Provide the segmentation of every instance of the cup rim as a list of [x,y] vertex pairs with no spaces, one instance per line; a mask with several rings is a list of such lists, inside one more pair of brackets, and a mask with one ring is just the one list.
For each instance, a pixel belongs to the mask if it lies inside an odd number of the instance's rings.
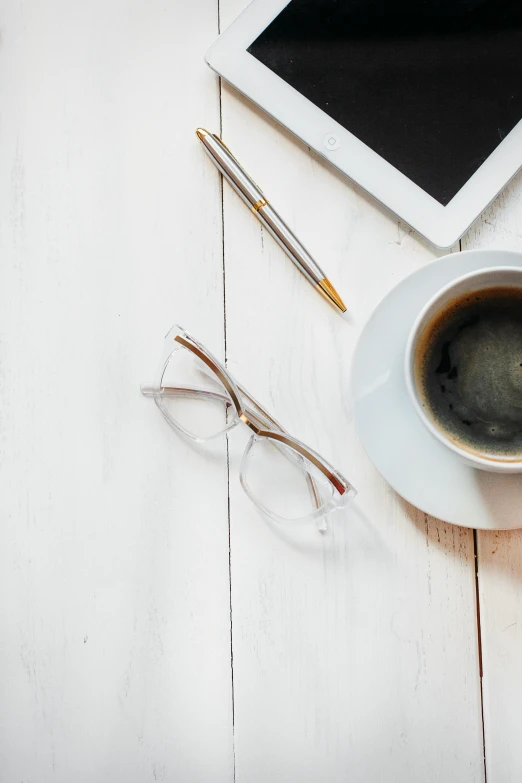
[[407,389],[416,413],[422,422],[437,440],[464,460],[487,470],[506,473],[519,473],[522,466],[522,455],[518,458],[510,460],[492,457],[485,457],[473,451],[460,447],[443,434],[429,418],[419,400],[414,379],[413,366],[414,352],[422,323],[430,309],[452,289],[464,282],[488,273],[516,272],[522,276],[522,267],[506,265],[500,266],[484,267],[457,277],[436,292],[426,303],[417,316],[410,330],[406,345],[404,359],[404,372]]

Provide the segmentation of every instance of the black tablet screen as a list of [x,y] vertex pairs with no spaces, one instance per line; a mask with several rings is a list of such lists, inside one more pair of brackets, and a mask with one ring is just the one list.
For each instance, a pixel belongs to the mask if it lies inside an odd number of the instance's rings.
[[522,118],[522,0],[293,0],[249,48],[250,53],[445,206]]

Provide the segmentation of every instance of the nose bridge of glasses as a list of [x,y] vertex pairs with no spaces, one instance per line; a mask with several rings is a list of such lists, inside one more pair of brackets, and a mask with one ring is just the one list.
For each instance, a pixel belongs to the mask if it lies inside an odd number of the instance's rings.
[[243,412],[242,412],[238,418],[244,423],[257,435],[261,432],[261,427],[250,418]]
[[285,429],[280,425],[252,395],[241,385],[237,384],[239,391],[251,405],[243,405],[243,410],[247,413],[249,418],[260,424],[262,428],[279,431],[279,432],[284,433]]

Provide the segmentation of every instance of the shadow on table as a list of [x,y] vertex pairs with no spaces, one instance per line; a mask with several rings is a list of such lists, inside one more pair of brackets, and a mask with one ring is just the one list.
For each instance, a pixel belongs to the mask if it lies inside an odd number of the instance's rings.
[[356,498],[345,508],[328,515],[326,531],[321,531],[315,521],[280,523],[273,520],[257,508],[257,514],[262,522],[275,537],[293,550],[313,558],[322,557],[331,551],[344,552],[348,557],[350,553],[371,552],[373,558],[382,556],[391,561],[391,555],[377,527],[357,503]]

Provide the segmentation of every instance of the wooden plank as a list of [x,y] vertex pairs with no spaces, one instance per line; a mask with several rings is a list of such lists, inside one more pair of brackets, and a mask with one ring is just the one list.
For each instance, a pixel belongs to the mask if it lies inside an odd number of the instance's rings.
[[[483,674],[484,725],[488,783],[504,783],[522,778],[522,749],[519,738],[520,708],[522,693],[522,531],[500,532],[477,531]],[[522,171],[491,206],[462,241],[462,249],[494,247],[522,252]]]
[[224,443],[210,458],[190,448],[171,432],[152,403],[140,395],[139,386],[156,368],[167,328],[178,319],[221,355],[224,343],[220,182],[193,135],[197,124],[219,125],[219,87],[203,62],[203,53],[217,35],[217,0],[181,4],[139,0],[20,2],[5,0],[2,7],[0,114],[1,305],[0,310],[0,492],[1,514],[0,777],[2,781],[173,781],[230,783],[233,778],[226,455]]
[[[269,525],[257,513],[237,483],[242,436],[231,438],[231,544],[236,780],[252,783],[336,782],[457,780],[473,783],[484,779],[472,532],[428,519],[398,499],[369,463],[355,434],[348,391],[351,357],[359,332],[372,309],[395,283],[436,256],[422,240],[230,88],[223,87],[223,136],[230,146],[326,270],[348,305],[351,321],[344,321],[316,294],[230,190],[225,186],[225,227],[227,351],[230,370],[296,435],[319,450],[352,479],[360,492],[345,521],[339,520],[324,538],[314,528],[290,529]],[[242,0],[220,0],[224,28],[243,8]]]

